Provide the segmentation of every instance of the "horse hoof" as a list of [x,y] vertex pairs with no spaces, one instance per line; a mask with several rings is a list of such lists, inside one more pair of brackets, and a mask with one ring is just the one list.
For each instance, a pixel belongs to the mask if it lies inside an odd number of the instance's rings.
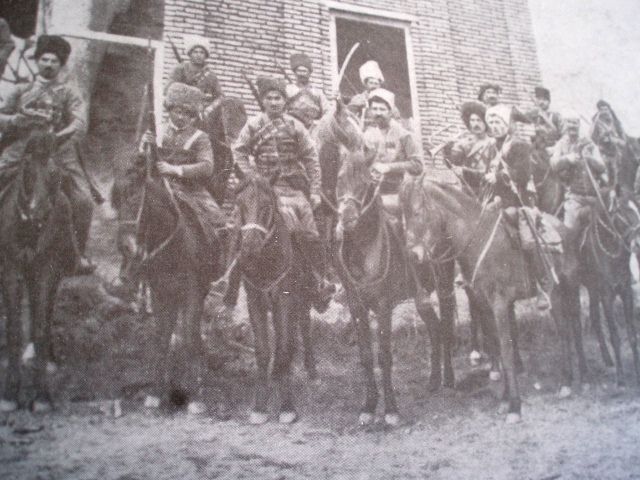
[[268,416],[266,413],[253,411],[250,414],[249,419],[249,423],[252,425],[261,425],[265,424],[268,420]]
[[281,412],[279,415],[279,419],[278,419],[280,424],[290,424],[294,423],[297,419],[297,414],[294,412]]
[[558,394],[559,398],[564,399],[570,397],[572,393],[572,391],[571,387],[567,386],[562,386]]
[[521,414],[512,412],[507,414],[505,421],[506,424],[510,425],[519,423],[521,420]]
[[0,399],[0,412],[4,413],[8,413],[16,411],[18,408],[18,403],[15,401],[3,399]]
[[144,403],[144,407],[148,409],[156,409],[160,408],[160,404],[161,404],[160,398],[155,396],[149,395],[148,394],[145,398]]
[[498,410],[498,414],[502,415],[507,414],[509,410],[509,406],[508,402],[506,402],[502,401],[499,405]]
[[33,343],[31,341],[25,348],[21,359],[24,366],[30,363],[35,357],[35,348]]
[[32,409],[33,413],[37,413],[41,414],[51,412],[52,408],[51,402],[44,400],[36,400],[33,402]]
[[398,414],[396,413],[388,413],[390,414],[385,414],[384,418],[385,424],[391,427],[396,427],[398,426],[400,422],[400,418]]
[[203,415],[206,411],[207,410],[206,405],[202,402],[190,402],[187,407],[187,413],[190,415],[196,416]]
[[469,355],[469,360],[470,364],[472,367],[476,367],[480,365],[481,361],[481,354],[477,350],[473,350]]
[[58,369],[57,365],[53,362],[47,362],[46,369],[46,373],[50,375],[54,375],[57,371]]
[[500,381],[501,379],[501,373],[498,371],[490,371],[489,377],[491,381]]
[[359,419],[359,425],[362,426],[367,426],[373,424],[374,419],[374,415],[370,413],[366,412],[364,412],[360,414]]

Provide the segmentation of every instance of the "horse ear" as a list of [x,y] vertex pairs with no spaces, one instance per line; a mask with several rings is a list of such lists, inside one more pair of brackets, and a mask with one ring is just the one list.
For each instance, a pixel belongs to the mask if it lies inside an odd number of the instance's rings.
[[345,106],[339,95],[335,100],[336,106],[335,114],[337,115],[340,114]]
[[237,163],[234,163],[233,167],[235,176],[239,181],[243,181],[246,179],[246,175],[245,174],[238,165]]

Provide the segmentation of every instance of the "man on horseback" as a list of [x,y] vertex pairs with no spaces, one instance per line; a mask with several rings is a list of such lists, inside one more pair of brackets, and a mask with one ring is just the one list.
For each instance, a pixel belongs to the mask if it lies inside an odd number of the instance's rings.
[[549,110],[551,100],[550,91],[546,88],[538,85],[534,90],[534,99],[537,106],[526,114],[535,128],[535,133],[531,138],[534,149],[534,153],[538,159],[548,161],[552,148],[562,136],[562,119],[559,113],[555,112]]
[[222,96],[222,91],[217,77],[211,68],[206,62],[210,55],[209,48],[209,42],[206,37],[195,35],[185,35],[184,40],[185,50],[189,59],[188,61],[180,63],[175,67],[170,76],[167,88],[173,83],[177,82],[198,88],[203,93],[205,106],[210,105],[217,99]]
[[33,132],[45,130],[54,132],[58,143],[54,158],[63,175],[63,190],[72,205],[75,240],[80,258],[76,274],[89,274],[96,268],[84,254],[90,228],[93,210],[93,203],[88,188],[87,179],[80,166],[74,145],[86,130],[86,106],[76,88],[69,83],[60,79],[59,75],[71,52],[70,44],[62,37],[43,35],[38,38],[35,53],[38,70],[38,74],[33,82],[17,85],[13,91],[5,98],[0,106],[0,130],[2,131],[4,148],[0,157],[1,185],[5,185],[23,155],[24,148]]
[[486,110],[485,106],[479,102],[471,101],[464,103],[461,107],[461,116],[468,132],[456,140],[448,143],[443,152],[445,156],[453,166],[454,172],[466,182],[474,191],[478,197],[491,161],[495,155],[495,142],[488,134],[488,128],[485,120]]
[[11,31],[8,23],[4,18],[0,17],[0,77],[2,77],[9,57],[13,51],[15,47],[14,41],[11,36]]
[[[381,88],[385,80],[382,72],[377,62],[373,60],[369,60],[362,65],[359,70],[360,79],[366,90],[352,97],[347,107],[360,119],[360,121],[363,131],[376,124],[372,114],[369,109],[369,101],[371,93],[376,90]],[[393,118],[399,118],[399,114],[394,104],[393,111]]]
[[400,188],[406,173],[414,176],[421,175],[423,168],[419,147],[412,133],[403,128],[399,122],[392,118],[395,101],[395,94],[385,89],[379,88],[369,92],[368,103],[368,109],[375,124],[364,132],[364,140],[367,151],[373,156],[372,171],[381,177],[380,192],[384,209],[397,219],[401,217],[401,210],[399,200]]
[[[335,287],[325,280],[326,270],[326,250],[317,228],[312,209],[320,204],[320,170],[317,153],[309,133],[301,122],[285,113],[286,97],[286,87],[284,82],[272,78],[262,77],[257,80],[258,91],[265,111],[247,122],[240,133],[233,149],[236,163],[245,174],[259,174],[275,182],[274,189],[278,198],[279,207],[289,231],[299,240],[298,244],[303,250],[304,258],[310,262],[316,286],[314,306],[318,311],[326,310]],[[225,297],[229,303],[234,302],[228,291]],[[230,282],[231,292],[235,292],[237,287]]]
[[322,90],[312,86],[310,82],[310,76],[313,71],[311,59],[305,53],[296,53],[291,55],[290,60],[290,66],[296,78],[295,83],[291,83],[286,86],[287,98],[287,112],[292,116],[301,121],[306,128],[311,131],[315,123],[319,119],[330,110],[330,105]]
[[593,142],[585,137],[580,137],[580,117],[572,115],[565,118],[565,133],[555,146],[550,162],[553,170],[565,184],[567,188],[564,204],[564,224],[568,229],[573,230],[583,227],[592,207],[597,205],[597,195],[598,181],[603,182],[603,177],[606,171],[606,166]]

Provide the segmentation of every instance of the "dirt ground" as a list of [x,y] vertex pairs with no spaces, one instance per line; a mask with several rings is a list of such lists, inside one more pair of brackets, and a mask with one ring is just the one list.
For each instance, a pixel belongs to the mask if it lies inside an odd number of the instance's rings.
[[[363,392],[356,346],[347,345],[342,330],[347,317],[341,307],[334,306],[314,323],[321,382],[308,382],[297,359],[295,387],[299,421],[288,427],[274,421],[259,427],[247,425],[253,389],[253,358],[240,352],[211,355],[205,384],[209,413],[195,418],[180,411],[170,414],[146,413],[141,404],[149,373],[146,364],[151,318],[134,313],[105,294],[103,284],[116,276],[118,260],[114,247],[115,224],[106,206],[96,216],[90,250],[100,266],[96,276],[68,280],[59,294],[54,332],[58,370],[50,376],[56,409],[52,414],[34,415],[24,411],[0,416],[0,479],[108,479],[131,480],[240,478],[283,479],[309,478],[354,479],[425,478],[436,479],[640,479],[640,392],[633,382],[628,345],[624,343],[628,388],[615,387],[613,370],[603,367],[592,334],[587,335],[590,382],[568,399],[558,399],[557,344],[551,319],[528,304],[519,307],[522,350],[526,372],[519,377],[523,399],[523,422],[507,426],[498,411],[500,384],[489,380],[486,370],[469,368],[465,300],[459,295],[459,347],[455,358],[456,388],[427,393],[429,343],[422,326],[414,324],[414,309],[409,303],[397,307],[394,317],[394,377],[402,419],[401,426],[390,430],[379,423],[365,429],[356,426]],[[1,370],[6,368],[3,347],[0,354]],[[241,322],[245,314],[242,308],[237,313]]]

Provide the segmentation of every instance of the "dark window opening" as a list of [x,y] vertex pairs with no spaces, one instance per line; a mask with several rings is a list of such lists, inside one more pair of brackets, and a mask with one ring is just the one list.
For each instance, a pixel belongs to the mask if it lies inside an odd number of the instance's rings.
[[404,29],[400,28],[380,25],[363,21],[357,21],[340,18],[335,18],[338,65],[342,64],[349,51],[356,42],[360,42],[360,46],[353,56],[346,70],[340,89],[345,97],[351,97],[365,89],[359,77],[359,67],[368,60],[374,60],[378,62],[385,79],[383,87],[395,93],[396,105],[402,118],[407,119],[413,117],[411,93]]
[[9,24],[12,34],[21,38],[28,38],[35,34],[38,9],[38,0],[4,0],[0,2],[0,17],[4,18]]

